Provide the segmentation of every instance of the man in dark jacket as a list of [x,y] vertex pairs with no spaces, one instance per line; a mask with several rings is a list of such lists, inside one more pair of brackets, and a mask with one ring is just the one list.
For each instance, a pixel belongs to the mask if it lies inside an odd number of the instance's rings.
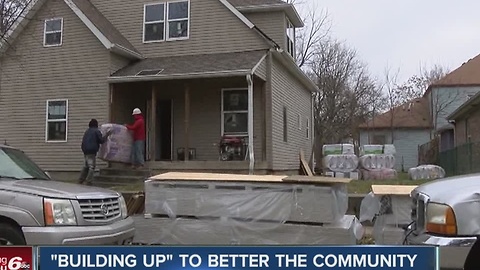
[[140,109],[139,108],[135,108],[132,113],[135,120],[133,125],[125,125],[127,129],[133,131],[133,145],[131,154],[131,158],[132,168],[135,169],[138,167],[143,167],[145,159],[144,158],[145,142],[146,138],[145,129],[145,123],[144,118]]
[[89,128],[85,131],[82,142],[81,148],[84,154],[84,166],[80,176],[79,183],[83,184],[86,180],[87,184],[91,184],[94,172],[96,165],[96,156],[101,144],[103,144],[111,133],[109,130],[104,137],[101,132],[98,128],[98,122],[96,119],[92,119],[89,123]]

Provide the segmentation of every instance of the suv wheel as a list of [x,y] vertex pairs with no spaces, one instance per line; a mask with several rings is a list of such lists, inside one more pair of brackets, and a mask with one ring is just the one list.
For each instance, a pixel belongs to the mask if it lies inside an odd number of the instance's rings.
[[7,223],[1,223],[0,226],[0,246],[7,245],[26,245],[26,242],[24,238],[23,234],[20,229]]

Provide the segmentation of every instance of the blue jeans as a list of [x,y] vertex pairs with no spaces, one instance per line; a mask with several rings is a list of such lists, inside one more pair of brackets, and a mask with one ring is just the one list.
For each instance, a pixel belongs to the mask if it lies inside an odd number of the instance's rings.
[[145,162],[144,158],[144,154],[145,142],[143,141],[137,140],[139,141],[134,141],[131,154],[131,161],[132,165],[141,165],[143,166]]
[[91,183],[93,178],[96,165],[96,155],[84,155],[84,165],[80,175],[79,182],[82,183],[86,181],[87,183]]

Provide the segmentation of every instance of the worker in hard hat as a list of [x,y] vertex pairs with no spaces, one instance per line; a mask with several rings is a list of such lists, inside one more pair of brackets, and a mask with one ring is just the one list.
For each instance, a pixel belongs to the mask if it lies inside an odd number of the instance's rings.
[[139,108],[135,108],[132,113],[135,120],[133,124],[131,125],[126,124],[127,129],[133,131],[133,144],[132,148],[131,157],[132,168],[135,169],[139,167],[143,167],[145,162],[144,154],[146,134],[145,133],[145,123],[144,118],[140,109]]

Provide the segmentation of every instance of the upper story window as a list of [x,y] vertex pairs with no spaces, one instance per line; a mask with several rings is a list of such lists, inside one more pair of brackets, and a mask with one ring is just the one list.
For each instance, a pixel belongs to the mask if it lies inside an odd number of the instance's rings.
[[145,5],[144,10],[144,29],[143,42],[156,42],[170,40],[187,39],[189,35],[190,4],[189,1],[169,1],[165,2]]
[[287,17],[286,34],[287,48],[287,52],[293,57],[295,58],[295,29],[293,25]]
[[53,19],[49,19],[45,20],[44,25],[44,46],[46,47],[57,46],[61,46],[62,44],[63,36],[62,38],[63,24],[63,18],[55,18]]

